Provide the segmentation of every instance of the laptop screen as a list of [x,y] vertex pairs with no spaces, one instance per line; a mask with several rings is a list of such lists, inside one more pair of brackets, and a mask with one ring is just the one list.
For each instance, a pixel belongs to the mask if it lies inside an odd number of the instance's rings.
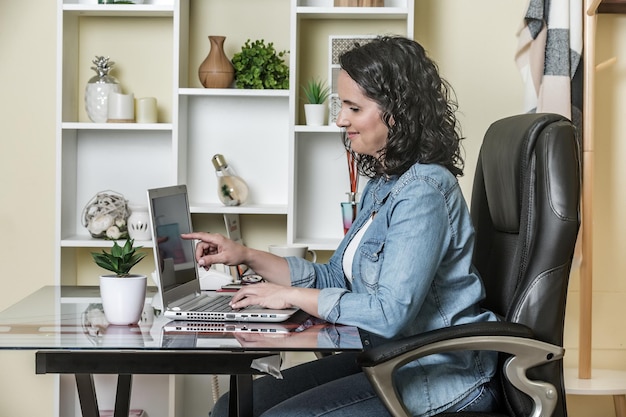
[[153,232],[155,244],[155,257],[162,288],[164,292],[196,279],[196,270],[194,242],[182,239],[179,234],[192,232],[192,228],[186,187],[183,185],[149,190],[149,195]]

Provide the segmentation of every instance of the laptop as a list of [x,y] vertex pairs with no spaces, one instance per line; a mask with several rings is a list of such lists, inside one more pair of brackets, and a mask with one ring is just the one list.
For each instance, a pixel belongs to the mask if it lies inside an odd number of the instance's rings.
[[186,184],[167,187],[148,189],[148,195],[152,234],[154,238],[154,255],[156,266],[155,278],[161,294],[164,316],[174,320],[201,321],[212,321],[281,322],[287,320],[298,310],[297,308],[281,310],[266,309],[260,306],[251,306],[238,310],[232,310],[228,304],[233,294],[201,292],[198,266],[195,257],[195,241],[181,239],[180,234],[193,231]]

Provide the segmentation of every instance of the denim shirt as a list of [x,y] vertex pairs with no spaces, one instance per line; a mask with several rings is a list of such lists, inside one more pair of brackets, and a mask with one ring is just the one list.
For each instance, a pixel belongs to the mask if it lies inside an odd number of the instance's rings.
[[[400,177],[370,179],[364,190],[359,213],[352,226],[327,264],[315,264],[300,258],[288,257],[292,286],[319,288],[318,314],[329,322],[355,326],[382,339],[397,339],[444,327],[466,323],[496,320],[495,314],[480,309],[479,303],[484,297],[484,287],[472,263],[474,231],[468,209],[457,180],[446,168],[439,165],[417,163]],[[412,362],[397,370],[396,383],[406,405],[413,414],[427,416],[446,410],[494,375],[497,358],[495,352],[472,352],[468,351],[432,355]],[[342,262],[344,251],[355,234],[373,216],[373,220],[363,236],[354,256],[351,282],[344,276]]]

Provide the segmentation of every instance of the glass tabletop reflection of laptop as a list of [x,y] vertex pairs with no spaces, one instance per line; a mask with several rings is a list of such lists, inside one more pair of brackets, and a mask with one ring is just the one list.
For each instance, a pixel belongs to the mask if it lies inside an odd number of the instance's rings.
[[193,230],[192,226],[187,189],[185,184],[148,190],[149,207],[152,231],[154,238],[154,255],[156,266],[156,274],[163,302],[164,316],[176,320],[236,321],[279,322],[286,320],[295,313],[297,309],[274,310],[256,306],[250,306],[244,309],[232,310],[228,303],[233,294],[206,293],[200,290],[199,272],[195,257],[195,242],[180,238],[181,233],[188,233]]

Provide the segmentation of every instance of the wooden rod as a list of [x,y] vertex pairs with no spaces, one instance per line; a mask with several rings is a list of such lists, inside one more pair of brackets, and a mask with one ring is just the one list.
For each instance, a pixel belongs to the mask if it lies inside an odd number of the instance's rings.
[[586,8],[586,12],[587,16],[592,16],[596,15],[597,10],[602,0],[591,0],[588,7]]
[[592,322],[592,297],[593,243],[592,237],[593,233],[592,205],[593,191],[593,176],[594,156],[593,151],[583,151],[583,170],[582,229],[582,257],[580,269],[580,295],[579,344],[579,358],[578,379],[591,379]]
[[[593,240],[593,192],[594,170],[594,129],[595,125],[594,108],[595,56],[595,37],[597,18],[595,12],[600,0],[586,0],[585,3],[590,4],[584,17],[583,44],[584,83],[583,88],[583,159],[582,236],[582,259],[580,271],[580,317],[579,340],[579,379],[591,379],[592,322]],[[588,13],[593,9],[594,13]]]
[[617,57],[613,57],[600,63],[595,66],[595,70],[598,72],[603,70],[613,65],[617,62]]

